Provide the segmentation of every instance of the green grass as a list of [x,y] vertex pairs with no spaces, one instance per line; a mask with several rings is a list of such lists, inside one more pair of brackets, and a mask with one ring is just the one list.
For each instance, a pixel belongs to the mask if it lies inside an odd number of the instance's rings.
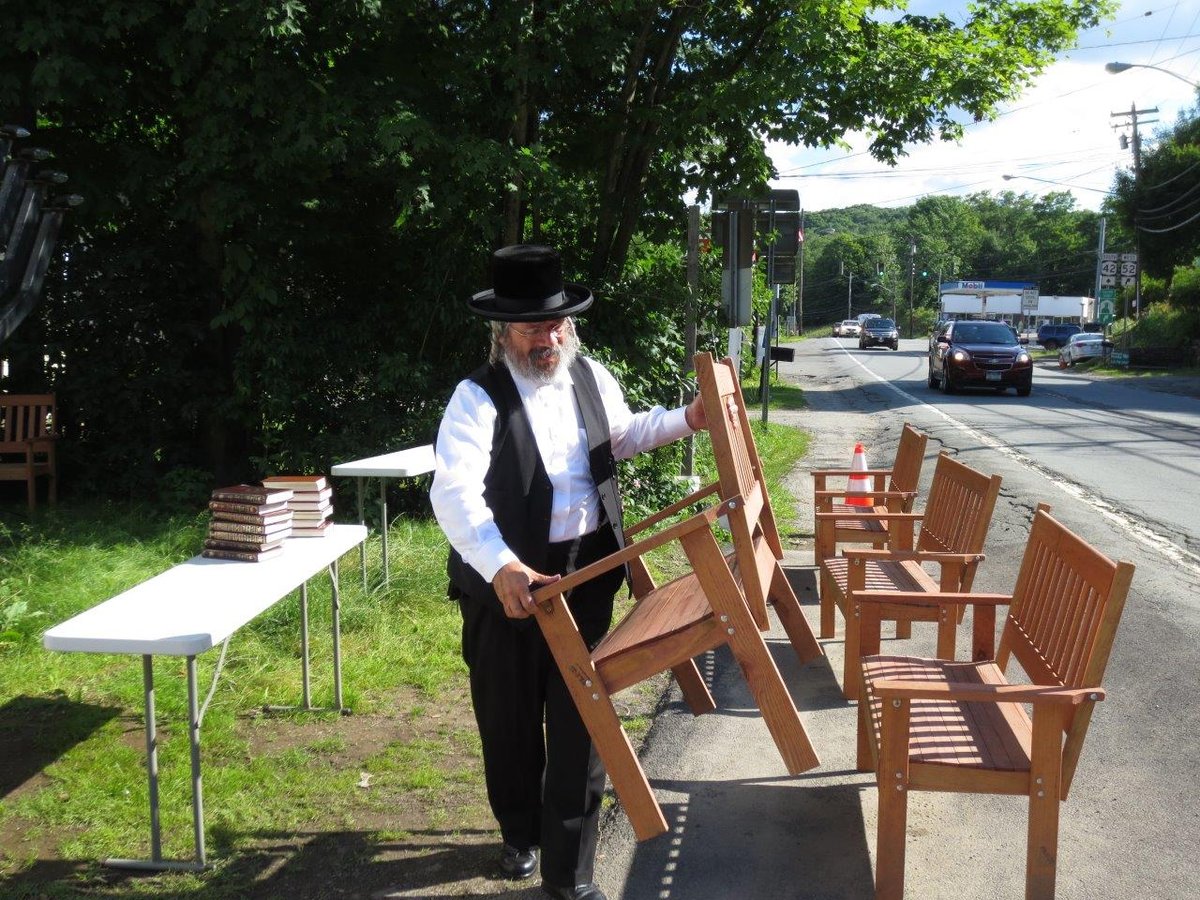
[[[429,808],[429,824],[452,830],[486,817],[478,739],[470,722],[440,725],[442,710],[464,704],[465,669],[459,653],[460,617],[445,595],[446,542],[433,521],[395,521],[389,533],[392,580],[387,587],[362,588],[356,551],[343,559],[341,620],[344,700],[356,715],[349,720],[327,712],[264,717],[265,705],[294,705],[300,701],[299,605],[294,599],[277,604],[235,635],[201,734],[208,843],[213,872],[113,880],[93,860],[148,854],[141,659],[136,656],[48,652],[39,643],[42,631],[192,556],[201,545],[207,517],[173,517],[136,505],[64,503],[32,515],[0,512],[0,731],[24,736],[38,752],[38,762],[0,800],[0,833],[18,838],[0,849],[0,896],[240,896],[246,892],[245,861],[282,834],[362,831],[367,842],[394,840],[405,831],[386,821],[390,804],[403,797]],[[163,851],[168,859],[191,855],[191,815],[184,659],[155,659]],[[797,508],[780,481],[807,451],[807,434],[785,425],[754,423],[755,436],[781,531],[794,524]],[[317,578],[309,589],[313,701],[326,704],[331,692],[330,592],[327,579]],[[53,858],[72,861],[67,876],[29,886],[22,877]],[[202,696],[207,691],[219,653],[211,652],[197,659]],[[708,483],[713,469],[708,440],[697,441],[697,468]],[[802,403],[799,390],[782,384],[772,390],[773,405]],[[355,743],[346,735],[370,721],[397,723]],[[381,568],[378,537],[369,542],[368,570],[377,582]],[[635,738],[648,730],[651,720],[642,711],[627,717]]]

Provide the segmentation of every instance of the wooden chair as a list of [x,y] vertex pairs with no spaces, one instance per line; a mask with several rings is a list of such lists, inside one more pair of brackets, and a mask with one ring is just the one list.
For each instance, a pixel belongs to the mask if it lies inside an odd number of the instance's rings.
[[[850,549],[820,562],[821,635],[833,634],[834,607],[841,608],[845,621],[843,693],[849,700],[859,696],[860,621],[855,594],[862,591],[951,592],[969,591],[979,562],[983,560],[982,549],[1001,484],[1000,475],[987,476],[943,453],[938,456],[925,513],[863,513],[887,519],[893,542],[891,550]],[[927,607],[905,606],[885,609],[885,618],[899,622],[936,621],[938,625],[937,656],[953,659],[960,609],[944,617]],[[819,530],[838,518],[838,513],[817,514]],[[921,567],[923,563],[937,564],[941,573],[937,582]],[[918,521],[922,524],[913,550],[913,524]]]
[[57,417],[55,394],[0,394],[0,481],[26,481],[28,507],[35,509],[37,500],[36,479],[43,475],[48,476],[48,498],[50,503],[56,503],[56,469],[55,450]]
[[[848,470],[815,470],[810,473],[814,480],[814,513],[839,513],[840,517],[826,520],[827,528],[816,530],[814,548],[815,564],[819,565],[822,560],[836,554],[837,546],[843,543],[870,544],[876,547],[886,547],[889,541],[888,520],[860,513],[911,512],[918,488],[928,437],[907,423],[903,427],[892,468],[868,470],[864,473],[873,480],[872,506],[867,508],[846,505],[847,491],[827,488],[829,478],[848,478],[852,473]],[[823,638],[833,637],[832,633],[822,633]]]
[[[634,541],[614,554],[534,591],[535,617],[640,841],[666,832],[667,824],[610,699],[612,695],[670,668],[694,714],[711,711],[716,705],[693,659],[701,654],[726,644],[739,664],[789,773],[798,774],[820,763],[760,631],[767,603],[773,601],[789,629],[789,636],[812,655],[821,653],[777,564],[769,537],[774,527],[767,498],[750,460],[756,458],[746,443],[745,413],[736,379],[730,383],[729,370],[697,356],[700,384],[722,479],[628,530],[627,535],[639,534],[707,498],[732,488],[724,474],[736,471],[736,483],[745,489],[653,534]],[[613,568],[630,563],[635,604],[590,654],[562,597],[573,588]],[[662,586],[655,585],[642,561],[648,551],[672,542],[681,546],[692,570]],[[735,545],[727,556],[714,533],[719,519],[727,522]]]
[[[1060,802],[1067,799],[1095,703],[1103,699],[1102,679],[1134,570],[1129,562],[1114,563],[1051,517],[1047,506],[1039,504],[1012,596],[984,594],[863,593],[857,596],[863,611],[863,647],[877,652],[882,610],[905,602],[949,610],[965,602],[994,615],[995,606],[1010,603],[996,658],[963,662],[870,654],[861,660],[862,692],[859,704],[858,768],[875,772],[879,793],[876,900],[899,900],[903,897],[907,797],[914,790],[1004,794],[1028,797],[1026,900],[1047,900],[1054,897]],[[1014,657],[1031,683],[1011,683],[1006,670]]]

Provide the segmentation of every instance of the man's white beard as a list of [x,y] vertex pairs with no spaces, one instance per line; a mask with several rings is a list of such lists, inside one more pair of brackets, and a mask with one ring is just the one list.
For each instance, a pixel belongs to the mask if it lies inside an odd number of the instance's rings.
[[[511,343],[507,341],[503,343],[505,360],[511,370],[538,384],[551,384],[560,370],[570,367],[578,353],[579,345],[578,339],[573,330],[556,345],[537,348],[522,356],[514,351]],[[533,361],[549,355],[557,355],[557,363],[547,368],[540,367]]]

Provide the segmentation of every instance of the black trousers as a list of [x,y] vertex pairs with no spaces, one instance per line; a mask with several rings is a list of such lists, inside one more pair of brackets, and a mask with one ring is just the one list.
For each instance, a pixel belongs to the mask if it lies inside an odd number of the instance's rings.
[[[465,596],[460,600],[463,617],[462,650],[469,669],[472,700],[481,739],[488,798],[506,843],[521,849],[540,845],[542,880],[568,887],[592,881],[605,772],[534,618],[509,620],[490,597],[486,603]],[[589,648],[594,647],[610,628],[614,596],[621,584],[624,572],[619,568],[606,577],[597,578],[572,592],[567,601]],[[547,572],[566,574],[616,550],[616,539],[609,527],[605,526],[574,542],[551,544]]]

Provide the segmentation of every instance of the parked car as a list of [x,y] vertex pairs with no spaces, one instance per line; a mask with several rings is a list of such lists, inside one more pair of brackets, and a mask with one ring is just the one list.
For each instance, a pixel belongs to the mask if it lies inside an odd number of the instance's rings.
[[1070,337],[1067,342],[1059,351],[1059,367],[1065,368],[1085,359],[1102,357],[1107,346],[1111,346],[1111,342],[1106,341],[1103,335],[1086,332],[1080,332]]
[[928,387],[940,387],[948,395],[965,386],[990,387],[998,392],[1013,387],[1019,396],[1028,396],[1031,392],[1033,372],[1032,360],[1026,349],[1020,345],[1012,330],[1004,322],[966,320],[948,322],[937,335],[928,357]]
[[893,350],[898,350],[898,330],[894,321],[888,318],[874,317],[866,321],[862,326],[859,338],[859,348],[864,349],[874,346],[880,346],[889,347]]
[[1043,348],[1051,350],[1063,347],[1072,335],[1082,332],[1082,328],[1078,324],[1064,323],[1055,325],[1042,325],[1037,331],[1037,341]]
[[855,319],[848,319],[833,325],[833,337],[857,337],[861,332],[860,323]]

